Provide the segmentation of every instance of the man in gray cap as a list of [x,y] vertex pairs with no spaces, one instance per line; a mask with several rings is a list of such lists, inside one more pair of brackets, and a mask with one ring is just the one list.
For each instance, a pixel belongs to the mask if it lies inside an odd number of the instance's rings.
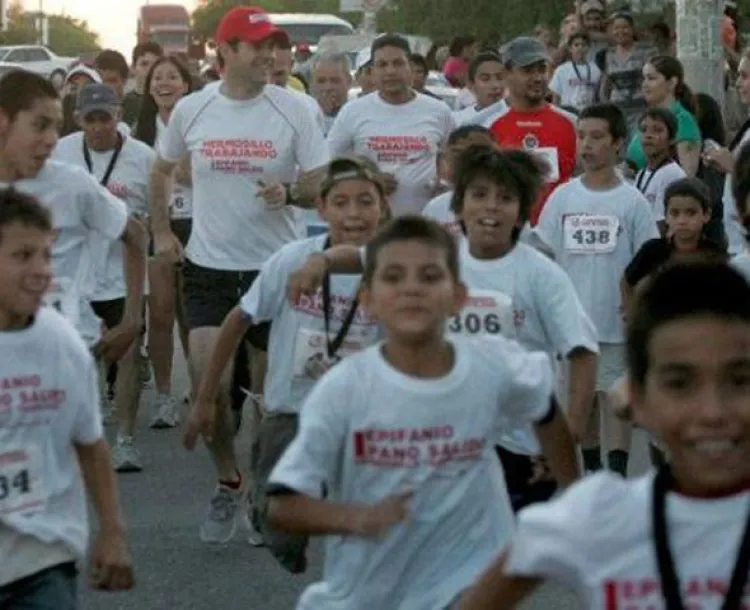
[[[83,86],[78,93],[74,115],[82,130],[64,137],[58,142],[53,154],[54,159],[80,168],[88,173],[112,195],[125,203],[131,218],[144,218],[148,211],[148,190],[151,168],[156,154],[147,144],[118,132],[118,122],[122,111],[120,99],[114,89],[105,84],[95,83]],[[113,449],[113,462],[118,472],[141,470],[140,458],[133,439],[141,386],[137,378],[140,350],[140,340],[136,340],[117,366],[110,369],[107,380],[110,390],[104,398],[106,416],[111,408],[108,397],[113,395],[119,427]],[[121,246],[98,239],[94,256],[98,264],[95,276],[96,283],[89,295],[93,311],[107,329],[117,328],[123,318],[127,293]],[[170,412],[166,414],[167,423],[173,425],[174,414]]]

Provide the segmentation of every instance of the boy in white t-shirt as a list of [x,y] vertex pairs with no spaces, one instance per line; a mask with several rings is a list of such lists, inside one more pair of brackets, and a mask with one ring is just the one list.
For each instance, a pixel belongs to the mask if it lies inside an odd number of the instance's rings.
[[497,103],[499,111],[504,103],[503,98],[505,91],[505,67],[501,56],[493,51],[486,51],[479,54],[470,62],[468,72],[468,87],[476,98],[472,104],[453,113],[454,120],[457,128],[472,122],[477,113]]
[[52,279],[51,251],[54,235],[51,214],[35,198],[12,189],[0,190],[0,379],[0,573],[0,608],[51,608],[69,610],[76,608],[77,563],[86,556],[89,530],[84,485],[88,490],[101,527],[91,551],[90,577],[93,587],[106,590],[130,589],[134,584],[131,560],[127,549],[116,481],[100,417],[96,366],[87,348],[72,325],[53,308],[40,307]]
[[[190,449],[194,448],[198,433],[210,438],[214,427],[221,424],[216,407],[217,397],[230,360],[252,324],[272,322],[269,340],[269,362],[261,420],[254,432],[253,489],[250,495],[253,505],[253,527],[262,531],[262,538],[253,532],[250,542],[258,546],[264,542],[284,566],[295,574],[305,570],[306,537],[292,536],[270,529],[264,515],[266,481],[272,469],[297,432],[298,415],[302,402],[320,376],[343,357],[370,345],[379,337],[378,324],[359,307],[358,294],[360,277],[352,275],[333,275],[316,294],[293,305],[285,296],[288,277],[313,254],[340,244],[364,245],[375,233],[387,208],[385,189],[375,166],[368,161],[355,158],[340,158],[331,163],[323,183],[319,212],[329,225],[331,232],[288,244],[266,262],[257,280],[223,322],[217,343],[202,381],[185,433],[185,444]],[[238,493],[220,486],[219,493]],[[211,533],[202,531],[202,538],[212,539]],[[232,528],[225,533],[226,542],[234,532]]]
[[636,187],[646,198],[650,205],[654,219],[657,223],[663,236],[666,231],[666,222],[665,218],[666,208],[665,193],[670,185],[686,177],[686,173],[674,159],[674,144],[677,133],[678,126],[676,117],[670,110],[662,108],[648,108],[639,121],[642,145],[647,158],[647,165],[636,174],[634,183]]
[[556,105],[573,108],[579,112],[596,101],[601,81],[601,72],[595,62],[587,60],[590,43],[589,35],[583,31],[572,33],[568,41],[568,46],[572,59],[557,67],[549,83],[549,88],[553,94],[553,100]]
[[[597,402],[602,405],[610,388],[624,372],[624,333],[621,310],[620,278],[635,254],[645,242],[659,235],[647,201],[637,189],[623,180],[616,169],[619,151],[627,135],[627,124],[621,109],[609,103],[587,107],[578,120],[578,148],[584,170],[583,175],[557,188],[547,202],[534,231],[570,277],[586,310],[596,327],[600,345],[596,387],[598,395]],[[630,444],[630,427],[603,409],[608,433],[607,461],[609,467],[625,476]],[[585,468],[591,471],[601,469],[598,414],[600,409],[595,407],[590,433],[583,439]]]
[[737,271],[723,263],[690,265],[678,264],[657,275],[637,297],[628,332],[628,366],[631,404],[637,421],[663,441],[670,455],[670,466],[629,481],[603,473],[584,479],[555,501],[522,511],[514,541],[462,602],[462,610],[512,609],[544,580],[553,579],[578,589],[590,610],[629,608],[667,609],[692,608],[710,610],[747,608],[750,603],[748,584],[750,553],[750,354],[750,285]]
[[[299,432],[269,477],[269,520],[286,531],[328,536],[323,581],[309,586],[296,606],[300,609],[408,608],[412,610],[448,609],[487,563],[487,558],[506,544],[514,524],[501,468],[494,452],[494,438],[500,429],[531,422],[565,485],[578,476],[571,435],[552,395],[551,367],[546,353],[529,353],[504,337],[445,337],[445,324],[463,308],[467,292],[459,278],[458,250],[454,238],[436,223],[417,216],[403,216],[386,225],[368,245],[361,298],[368,311],[382,324],[386,340],[346,359],[331,370],[314,387],[301,410]],[[325,252],[315,256],[326,261]]]
[[[524,151],[501,151],[493,147],[472,146],[458,158],[456,168],[456,188],[452,202],[453,211],[460,217],[465,238],[460,245],[461,274],[469,289],[469,303],[448,325],[448,332],[461,335],[486,335],[499,334],[518,341],[525,349],[545,351],[554,359],[559,355],[567,360],[564,402],[569,423],[578,438],[583,437],[594,396],[598,347],[596,329],[579,300],[571,280],[558,265],[532,247],[519,242],[521,230],[527,221],[543,184],[545,170],[534,157]],[[538,442],[530,426],[505,432],[498,440],[498,454],[503,464],[511,500],[516,510],[531,503],[548,499],[555,492],[556,484],[540,451]]]
[[458,219],[451,209],[451,200],[453,196],[452,188],[454,183],[454,165],[457,157],[471,145],[492,145],[494,141],[488,129],[478,125],[465,125],[454,130],[449,136],[444,150],[439,157],[439,163],[441,168],[440,177],[451,185],[451,190],[441,194],[431,200],[422,211],[422,216],[433,219],[454,235],[461,236],[461,227]]

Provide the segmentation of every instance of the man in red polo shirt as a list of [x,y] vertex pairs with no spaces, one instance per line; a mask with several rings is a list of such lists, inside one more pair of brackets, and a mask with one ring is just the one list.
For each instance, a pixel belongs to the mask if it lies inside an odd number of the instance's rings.
[[502,50],[506,69],[507,100],[499,102],[478,113],[471,122],[483,125],[489,129],[500,146],[505,148],[524,149],[539,155],[548,163],[547,185],[539,202],[531,214],[531,224],[535,225],[548,196],[558,185],[569,180],[574,172],[577,157],[575,120],[574,116],[546,102],[549,58],[546,48],[540,41],[526,37],[518,37],[511,42]]

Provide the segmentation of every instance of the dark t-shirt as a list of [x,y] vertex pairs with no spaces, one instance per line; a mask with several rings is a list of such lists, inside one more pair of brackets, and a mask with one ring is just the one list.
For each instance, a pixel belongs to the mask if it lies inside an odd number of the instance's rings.
[[132,90],[126,94],[123,99],[123,121],[132,128],[135,126],[140,110],[142,95],[134,90]]
[[[642,280],[660,269],[677,254],[673,244],[665,238],[655,238],[644,243],[625,270],[625,280],[631,287],[635,287]],[[699,243],[696,251],[692,253],[685,253],[699,256],[703,255],[713,260],[727,260],[726,248],[703,238]]]

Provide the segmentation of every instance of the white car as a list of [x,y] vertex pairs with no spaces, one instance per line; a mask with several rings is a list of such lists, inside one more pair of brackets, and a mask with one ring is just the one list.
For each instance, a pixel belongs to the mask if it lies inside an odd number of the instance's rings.
[[0,62],[16,64],[29,71],[49,78],[58,89],[64,82],[65,76],[70,68],[79,61],[79,58],[65,57],[58,56],[44,46],[38,45],[19,45],[15,46],[0,46]]

